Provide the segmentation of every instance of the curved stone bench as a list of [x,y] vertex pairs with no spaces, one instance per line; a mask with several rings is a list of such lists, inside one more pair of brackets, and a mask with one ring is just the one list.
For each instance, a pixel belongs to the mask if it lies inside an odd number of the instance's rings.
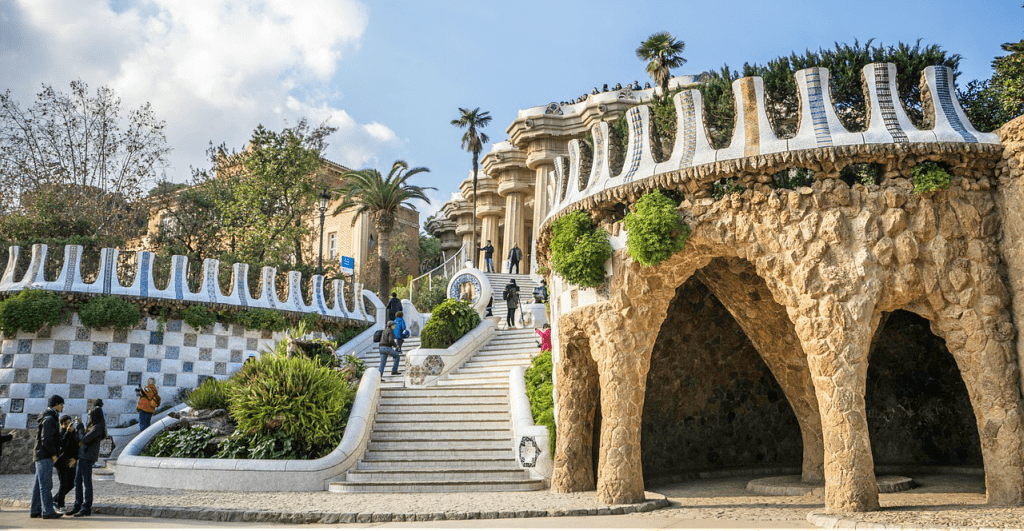
[[193,490],[232,491],[324,491],[328,480],[346,471],[357,463],[366,448],[380,395],[380,375],[376,368],[368,368],[363,374],[341,443],[329,455],[313,460],[262,460],[228,459],[172,458],[145,457],[140,455],[145,446],[163,430],[175,423],[177,419],[167,418],[155,423],[128,444],[116,462],[116,481],[132,485]]
[[539,426],[534,423],[531,407],[527,393],[525,382],[525,374],[527,367],[518,366],[510,369],[509,374],[509,397],[513,428],[512,448],[519,467],[527,470],[533,479],[543,479],[550,484],[553,467],[553,457],[550,452],[550,447],[549,443],[550,435],[546,426]]

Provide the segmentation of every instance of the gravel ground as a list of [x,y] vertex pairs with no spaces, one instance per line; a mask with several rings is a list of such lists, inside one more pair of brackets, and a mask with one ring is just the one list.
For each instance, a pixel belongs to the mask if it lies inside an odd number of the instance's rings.
[[[522,492],[437,494],[343,494],[323,492],[299,493],[231,493],[138,487],[104,481],[95,483],[97,505],[125,505],[220,510],[255,510],[284,513],[320,513],[403,514],[478,513],[478,518],[497,517],[497,513],[543,511],[570,514],[602,508],[593,492],[557,494],[546,491]],[[921,527],[978,527],[1020,529],[1024,523],[1024,507],[1010,508],[988,507],[984,502],[984,477],[975,475],[945,474],[923,474],[913,476],[919,487],[905,492],[880,495],[881,511],[840,516],[860,522]],[[652,487],[648,490],[667,496],[672,505],[647,513],[633,513],[636,518],[648,516],[729,522],[760,522],[806,526],[808,513],[824,513],[823,499],[813,496],[769,496],[754,494],[745,490],[746,483],[757,476],[745,476],[692,480]],[[0,483],[0,500],[28,501],[33,477],[29,475],[8,475]]]

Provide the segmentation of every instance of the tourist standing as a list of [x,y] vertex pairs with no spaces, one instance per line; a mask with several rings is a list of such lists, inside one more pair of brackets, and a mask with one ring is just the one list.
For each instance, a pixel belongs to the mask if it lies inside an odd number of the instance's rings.
[[396,319],[398,312],[402,311],[403,307],[401,301],[398,299],[396,291],[391,293],[391,298],[387,304],[387,321],[393,321]]
[[515,313],[519,306],[519,289],[514,279],[511,279],[504,289],[503,298],[506,302],[507,308],[507,313],[506,322],[507,328],[515,328]]
[[34,450],[35,470],[35,476],[30,507],[30,518],[59,519],[62,515],[54,510],[52,491],[53,468],[60,451],[59,413],[64,410],[64,399],[58,395],[52,395],[48,401],[48,407],[38,418],[37,432]]
[[494,250],[491,240],[487,240],[487,246],[477,249],[485,253],[485,260],[486,270],[485,272],[489,273],[494,272],[493,256]]
[[149,378],[145,389],[139,387],[135,390],[139,398],[137,409],[139,416],[139,421],[140,433],[148,428],[151,424],[152,417],[155,412],[157,407],[159,407],[161,400],[156,387],[154,378]]
[[516,242],[511,250],[510,248],[508,259],[509,263],[508,273],[512,274],[512,269],[515,268],[515,274],[519,274],[519,265],[522,259],[522,252],[520,248]]
[[391,375],[399,375],[398,368],[401,354],[396,348],[397,345],[395,337],[395,321],[389,321],[382,332],[379,344],[380,360],[379,370],[383,382],[383,375],[388,357],[394,357]]
[[84,428],[79,424],[79,433],[80,443],[75,478],[75,504],[71,511],[64,513],[77,517],[90,516],[93,500],[92,469],[98,459],[101,441],[107,436],[104,414],[102,410],[103,402],[97,398],[95,407],[89,412],[88,425]]
[[79,442],[76,428],[69,415],[65,415],[60,418],[61,433],[60,451],[55,466],[58,472],[59,486],[57,494],[54,498],[54,507],[62,511],[65,509],[65,497],[74,488],[75,472],[75,466],[79,449]]

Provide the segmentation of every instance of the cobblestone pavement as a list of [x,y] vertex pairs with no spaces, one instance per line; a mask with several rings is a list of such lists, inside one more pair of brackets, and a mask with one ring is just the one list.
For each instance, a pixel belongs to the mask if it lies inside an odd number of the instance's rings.
[[[95,482],[97,505],[123,505],[170,508],[207,508],[211,511],[204,519],[215,519],[217,510],[253,510],[291,514],[335,513],[439,515],[443,513],[468,513],[473,518],[509,517],[513,513],[541,516],[540,512],[575,514],[601,507],[593,492],[557,494],[546,491],[523,492],[431,494],[339,494],[323,492],[301,493],[229,493],[136,487],[109,482]],[[651,486],[648,490],[667,496],[671,506],[650,512],[608,518],[609,527],[620,527],[621,519],[633,519],[638,527],[649,527],[655,522],[676,522],[668,527],[686,526],[689,521],[696,527],[715,527],[711,523],[718,522],[720,527],[812,527],[807,518],[809,513],[824,513],[822,498],[811,496],[769,496],[753,494],[745,490],[746,482],[758,476],[744,476],[680,481],[672,484]],[[976,527],[1019,529],[1024,525],[1024,508],[1003,508],[986,506],[984,502],[984,478],[976,475],[924,474],[913,476],[919,487],[905,492],[880,495],[882,511],[840,516],[854,521],[884,524],[888,527],[908,526],[925,528]],[[0,499],[27,502],[32,480],[31,475],[12,475],[0,480]],[[371,517],[363,523],[387,521]],[[534,523],[558,521],[544,517]]]
[[[960,474],[909,474],[919,486],[909,491],[880,495],[881,511],[838,516],[848,520],[897,526],[904,525],[923,528],[974,527],[1021,529],[1024,524],[1024,507],[1006,508],[985,505],[984,476]],[[808,513],[825,513],[822,497],[802,496],[770,496],[754,494],[745,490],[746,483],[755,476],[749,476],[684,481],[669,485],[648,487],[648,490],[666,495],[671,503],[669,507],[654,511],[651,516],[668,516],[686,519],[715,519],[727,521],[794,522],[798,520],[806,522]]]

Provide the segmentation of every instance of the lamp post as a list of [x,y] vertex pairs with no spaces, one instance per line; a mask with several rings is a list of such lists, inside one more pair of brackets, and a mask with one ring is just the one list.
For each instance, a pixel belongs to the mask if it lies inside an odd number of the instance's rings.
[[325,215],[327,208],[328,202],[331,196],[325,187],[320,195],[320,202],[319,206],[320,216],[320,227],[319,250],[318,273],[321,277],[323,274],[322,258],[323,254],[323,242]]

